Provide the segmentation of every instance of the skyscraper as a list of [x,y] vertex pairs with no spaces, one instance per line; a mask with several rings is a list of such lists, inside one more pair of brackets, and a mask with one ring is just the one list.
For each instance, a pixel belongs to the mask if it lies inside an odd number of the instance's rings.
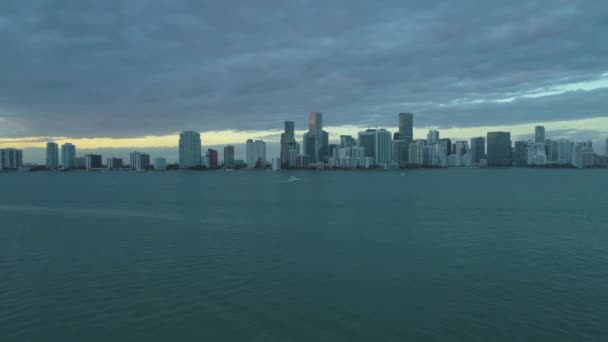
[[59,166],[59,155],[58,146],[56,143],[52,142],[48,142],[46,148],[46,167],[49,169],[57,169]]
[[377,149],[375,163],[378,164],[387,163],[391,162],[392,156],[391,149],[392,151],[392,136],[391,132],[390,132],[385,129],[380,129],[376,131],[376,151]]
[[469,145],[468,141],[456,141],[456,142],[453,149],[455,153],[453,154],[457,154],[458,156],[462,156],[469,153]]
[[143,170],[147,169],[150,165],[150,155],[148,154],[137,152],[136,151],[130,153],[130,166],[132,169],[139,170]]
[[485,157],[485,137],[476,137],[471,139],[470,156],[471,154],[472,162],[473,164],[477,164],[479,163],[481,159]]
[[101,155],[93,154],[88,154],[84,156],[85,160],[85,167],[87,170],[98,169],[102,168],[102,157]]
[[77,168],[76,159],[76,148],[73,144],[69,143],[66,143],[62,145],[61,149],[62,157],[61,155],[62,161],[62,167],[64,170],[75,169]]
[[488,166],[512,166],[512,149],[511,145],[510,132],[487,132],[487,158]]
[[234,168],[235,164],[235,151],[234,146],[230,145],[228,145],[224,147],[224,168],[226,169],[230,169]]
[[413,141],[413,113],[399,113],[399,136],[400,140],[404,140],[410,143]]
[[323,131],[323,116],[321,112],[311,112],[309,118],[309,130],[307,134],[305,134],[305,151],[304,153],[310,156],[310,162],[314,163],[325,160],[328,155],[328,137],[327,132]]
[[528,142],[526,141],[515,141],[514,146],[513,155],[514,161],[513,159],[514,165],[519,167],[523,167],[528,165]]
[[202,150],[200,134],[198,132],[190,131],[185,131],[180,134],[179,147],[179,164],[180,168],[185,169],[195,167],[201,165],[201,148]]
[[535,142],[540,143],[544,143],[545,141],[545,127],[543,126],[535,126]]
[[356,145],[356,140],[350,135],[341,135],[340,138],[340,143],[341,147],[352,147]]
[[213,149],[208,148],[210,149],[207,150],[208,161],[208,165],[209,169],[214,170],[218,168],[218,151]]
[[3,149],[0,149],[0,170],[14,170],[19,169],[22,165],[23,154],[22,150],[20,150],[13,148],[7,148]]
[[280,156],[282,165],[285,166],[289,163],[289,150],[296,150],[295,131],[294,121],[284,121],[284,133],[281,134],[281,141],[280,139],[281,147]]
[[440,138],[439,138],[440,136],[439,131],[435,130],[430,130],[428,134],[427,135],[427,139],[428,145],[432,145],[438,143]]
[[246,143],[246,163],[248,168],[263,168],[266,163],[266,143],[262,140],[255,140],[249,139]]
[[364,148],[365,157],[373,158],[373,160],[376,160],[376,129],[368,129],[358,133],[358,140],[359,146]]

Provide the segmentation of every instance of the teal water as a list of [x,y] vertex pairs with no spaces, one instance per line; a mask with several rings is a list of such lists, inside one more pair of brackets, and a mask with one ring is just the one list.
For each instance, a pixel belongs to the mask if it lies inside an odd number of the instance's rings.
[[[0,174],[0,341],[537,341],[606,341],[608,337],[608,170],[452,169],[397,172],[323,172],[277,173],[268,172],[68,173]],[[302,182],[284,183],[290,174],[301,178]]]

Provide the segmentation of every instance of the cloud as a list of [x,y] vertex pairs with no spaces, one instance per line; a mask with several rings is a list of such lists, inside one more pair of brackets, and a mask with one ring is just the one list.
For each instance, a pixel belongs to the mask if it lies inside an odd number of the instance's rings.
[[[417,126],[466,127],[578,119],[608,116],[605,83],[599,82],[607,78],[608,3],[577,1],[513,1],[502,3],[483,1],[434,2],[389,0],[380,2],[328,1],[233,1],[226,3],[211,1],[134,1],[112,0],[41,2],[7,0],[0,2],[0,76],[0,137],[56,136],[121,138],[171,134],[186,129],[205,131],[240,130],[262,131],[280,128],[283,119],[295,120],[298,128],[305,128],[308,111],[324,111],[327,125],[395,125],[397,111],[415,111]],[[524,97],[541,89],[562,89],[547,96]],[[567,84],[579,84],[582,90],[570,89]],[[491,100],[511,99],[501,104]]]

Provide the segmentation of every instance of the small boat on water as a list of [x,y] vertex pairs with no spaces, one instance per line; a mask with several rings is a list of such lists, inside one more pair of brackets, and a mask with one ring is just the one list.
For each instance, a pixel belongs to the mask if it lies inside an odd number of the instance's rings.
[[294,176],[290,176],[288,180],[288,182],[293,182],[300,181],[302,180]]

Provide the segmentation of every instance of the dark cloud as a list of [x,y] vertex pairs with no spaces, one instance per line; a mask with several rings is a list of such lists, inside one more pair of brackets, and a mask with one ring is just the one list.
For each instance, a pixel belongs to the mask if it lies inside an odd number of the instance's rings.
[[608,3],[601,1],[462,1],[444,2],[422,1],[198,1],[167,1],[81,0],[39,1],[3,0],[0,4],[0,119],[0,136],[126,137],[170,133],[185,129],[208,130],[234,129],[247,130],[278,128],[283,119],[293,119],[302,127],[309,111],[324,111],[327,125],[356,124],[395,125],[397,111],[415,111],[417,124],[444,127],[465,127],[494,124],[509,124],[608,116],[606,89],[569,92],[552,96],[519,99],[508,103],[487,102],[561,84],[596,80],[607,71]]

